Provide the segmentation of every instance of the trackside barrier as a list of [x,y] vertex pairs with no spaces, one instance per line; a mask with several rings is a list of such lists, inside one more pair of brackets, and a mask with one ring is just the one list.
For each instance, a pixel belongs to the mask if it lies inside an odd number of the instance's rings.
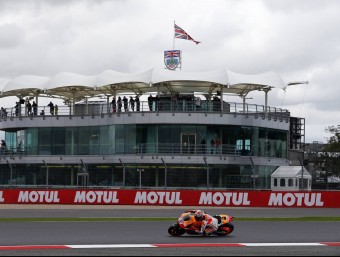
[[89,190],[73,189],[45,190],[5,189],[0,191],[0,204],[61,204],[84,205],[132,205],[177,206],[190,206],[243,207],[267,207],[312,208],[340,208],[340,191],[307,191],[286,192],[262,191],[215,191],[171,190]]

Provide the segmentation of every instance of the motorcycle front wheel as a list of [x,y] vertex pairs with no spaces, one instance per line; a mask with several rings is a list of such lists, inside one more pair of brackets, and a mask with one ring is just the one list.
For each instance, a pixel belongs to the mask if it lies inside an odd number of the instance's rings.
[[215,233],[216,235],[221,236],[225,236],[233,232],[234,228],[234,225],[230,223],[226,223],[228,224],[224,224],[220,226],[219,227],[218,229]]
[[186,231],[184,229],[180,228],[178,224],[175,224],[171,225],[168,229],[168,233],[173,236],[179,236],[183,235]]

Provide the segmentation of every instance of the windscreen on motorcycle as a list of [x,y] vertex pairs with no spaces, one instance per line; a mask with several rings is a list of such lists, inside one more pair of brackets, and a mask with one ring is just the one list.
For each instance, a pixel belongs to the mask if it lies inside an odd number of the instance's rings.
[[191,214],[186,215],[183,219],[185,221],[190,221],[191,219]]

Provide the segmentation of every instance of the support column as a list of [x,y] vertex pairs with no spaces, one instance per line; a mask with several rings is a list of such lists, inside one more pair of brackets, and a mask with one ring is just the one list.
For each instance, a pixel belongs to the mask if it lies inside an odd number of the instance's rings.
[[209,189],[210,180],[209,182],[210,173],[209,166],[207,162],[206,157],[203,158],[203,159],[206,165],[207,169],[206,168],[207,172],[207,189]]
[[222,114],[224,110],[223,109],[223,85],[221,85],[220,88],[220,98],[221,110]]
[[110,112],[110,96],[107,96],[107,114],[111,113]]
[[71,186],[74,186],[74,166],[72,165],[71,169],[70,173],[71,171],[71,181],[70,182]]
[[157,167],[155,174],[155,187],[158,187],[159,185],[159,167]]
[[265,111],[266,115],[268,111],[268,91],[269,93],[270,89],[264,89],[265,95]]
[[223,182],[222,177],[223,173],[221,169],[219,169],[219,180],[218,178],[219,183],[219,187],[222,188],[223,186]]
[[163,158],[161,156],[161,159],[165,168],[164,173],[164,187],[166,190],[167,186],[167,166]]
[[12,188],[13,182],[13,173],[12,166],[7,159],[7,163],[10,168],[10,188]]
[[49,182],[48,184],[49,176],[49,169],[44,159],[43,162],[46,168],[46,188],[48,188]]
[[125,172],[126,174],[125,166],[121,159],[119,159],[120,162],[123,167],[123,187],[125,187],[125,181],[126,176]]

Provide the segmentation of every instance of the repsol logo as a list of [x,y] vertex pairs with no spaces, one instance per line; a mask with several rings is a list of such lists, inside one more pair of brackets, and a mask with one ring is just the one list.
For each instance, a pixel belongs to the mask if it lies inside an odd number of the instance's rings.
[[168,205],[175,204],[181,204],[182,202],[181,198],[180,197],[180,192],[153,192],[155,191],[147,192],[142,192],[138,191],[136,194],[134,202],[136,204],[170,204]]
[[113,204],[111,203],[117,204],[119,203],[119,199],[117,197],[117,191],[77,191],[74,199],[74,203],[89,203],[102,204],[102,203],[109,204]]
[[250,205],[250,201],[248,199],[248,193],[242,192],[202,192],[200,197],[199,204],[202,205],[225,205],[230,206],[228,205],[242,206],[246,206]]
[[324,203],[321,198],[321,193],[271,193],[270,198],[268,204],[268,206],[288,206],[286,207],[295,206],[302,207],[300,206],[313,207],[319,207],[324,206]]
[[58,196],[58,191],[20,191],[18,198],[18,203],[58,203],[61,201],[60,200]]

